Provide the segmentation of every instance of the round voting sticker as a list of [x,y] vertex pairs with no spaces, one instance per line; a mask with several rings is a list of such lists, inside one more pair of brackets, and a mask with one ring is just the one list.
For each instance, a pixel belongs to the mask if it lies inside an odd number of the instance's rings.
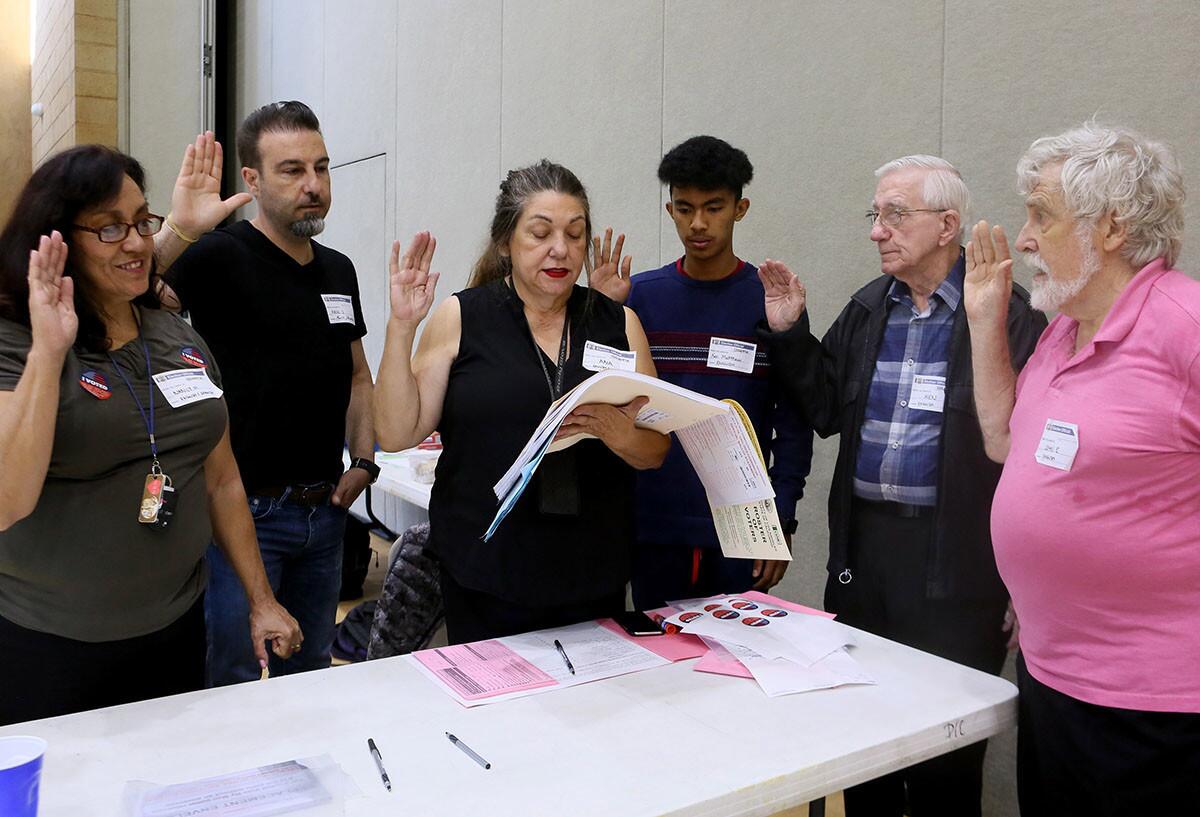
[[707,604],[703,609],[708,612],[711,612],[718,609],[722,606],[720,603]]
[[752,616],[744,619],[740,622],[747,626],[758,627],[766,626],[770,623],[769,619],[757,616]]
[[758,609],[758,605],[752,602],[743,600],[739,600],[732,603],[730,606],[736,609],[743,610],[754,610]]
[[206,368],[207,365],[202,353],[197,348],[190,346],[182,348],[180,352],[180,358],[186,363],[194,367],[201,368]]
[[703,615],[703,613],[698,611],[688,611],[680,614],[679,619],[681,623],[687,623],[695,620]]
[[83,389],[98,399],[105,400],[111,398],[111,391],[104,376],[100,373],[94,370],[89,370],[82,373],[80,377],[80,384]]
[[725,609],[714,611],[712,614],[716,618],[725,620],[736,619],[740,617],[739,613],[733,610]]
[[787,611],[780,609],[765,609],[761,611],[761,615],[776,618],[786,617],[789,613]]

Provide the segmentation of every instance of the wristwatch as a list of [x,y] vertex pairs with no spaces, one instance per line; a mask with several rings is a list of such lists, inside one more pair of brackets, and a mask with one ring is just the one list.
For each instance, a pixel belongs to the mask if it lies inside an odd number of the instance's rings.
[[380,467],[371,460],[359,457],[353,459],[350,465],[351,468],[359,468],[365,470],[370,476],[372,485],[377,480],[380,474]]

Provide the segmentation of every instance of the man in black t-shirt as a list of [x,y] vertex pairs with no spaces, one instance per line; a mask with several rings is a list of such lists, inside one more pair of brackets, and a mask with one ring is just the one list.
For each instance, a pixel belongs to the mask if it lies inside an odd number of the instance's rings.
[[[329,160],[316,116],[301,102],[279,102],[262,107],[246,118],[237,137],[244,181],[258,203],[258,216],[205,234],[177,259],[166,274],[165,300],[190,311],[194,327],[208,343],[223,374],[233,450],[239,464],[266,569],[276,595],[298,620],[305,637],[288,660],[271,658],[273,675],[329,667],[339,589],[346,510],[379,472],[373,462],[374,436],[371,415],[372,381],[360,339],[366,334],[354,267],[348,258],[311,240],[323,229],[330,202]],[[214,686],[259,678],[261,669],[248,646],[248,602],[229,563],[214,546],[208,556],[211,573],[205,603],[209,635],[209,675]],[[199,349],[183,347],[178,353],[184,365],[206,366]],[[353,465],[343,472],[343,448],[348,440]],[[193,241],[169,225],[182,241]]]

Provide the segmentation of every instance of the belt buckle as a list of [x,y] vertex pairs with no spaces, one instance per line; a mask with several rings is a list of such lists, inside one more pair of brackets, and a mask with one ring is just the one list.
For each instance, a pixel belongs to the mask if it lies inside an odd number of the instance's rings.
[[316,485],[301,486],[299,491],[292,494],[298,504],[311,507],[323,503],[328,499],[332,492],[332,486],[328,483],[320,483]]

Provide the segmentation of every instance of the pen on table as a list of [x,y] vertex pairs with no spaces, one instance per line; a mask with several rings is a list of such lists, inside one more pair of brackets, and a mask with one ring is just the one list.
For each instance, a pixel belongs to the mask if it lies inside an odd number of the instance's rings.
[[471,758],[485,770],[491,768],[491,764],[454,735],[448,731],[444,733],[451,742]]
[[372,737],[367,739],[367,743],[381,777],[383,783],[388,791],[392,791],[392,785],[383,764],[381,755]]
[[556,649],[560,655],[566,666],[572,675],[576,674],[575,669],[560,641],[556,638],[553,643]]

